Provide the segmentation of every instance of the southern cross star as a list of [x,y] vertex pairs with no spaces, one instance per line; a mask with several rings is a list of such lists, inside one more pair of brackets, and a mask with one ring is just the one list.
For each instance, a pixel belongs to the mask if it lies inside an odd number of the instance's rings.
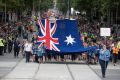
[[72,44],[72,46],[74,42],[75,43],[74,39],[76,38],[72,38],[70,34],[69,36],[66,36],[67,39],[63,42],[67,42],[67,45]]

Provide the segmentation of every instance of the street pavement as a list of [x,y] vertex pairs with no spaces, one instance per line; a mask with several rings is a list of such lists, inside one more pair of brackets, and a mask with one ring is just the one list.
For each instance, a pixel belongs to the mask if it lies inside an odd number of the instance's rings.
[[[10,53],[4,53],[4,56],[0,56],[0,80],[9,74],[11,73],[9,72],[12,72],[18,65],[23,58],[23,57],[22,53],[19,53],[19,57],[18,58],[14,58],[14,56],[13,51]],[[21,41],[24,39],[22,37],[18,37],[18,40]],[[33,37],[28,38],[30,39]],[[30,36],[30,35],[29,34],[29,36]]]
[[4,56],[0,56],[0,80],[116,80],[120,80],[120,65],[114,66],[110,63],[108,67],[106,78],[104,79],[101,76],[100,66],[98,65],[89,65],[73,62],[51,62],[41,63],[41,64],[33,62],[27,63],[25,63],[25,59],[23,59],[21,53],[19,57],[20,58],[15,58],[14,59],[13,54],[5,54]]
[[[102,79],[105,80],[120,80],[120,60],[115,67],[113,64],[114,63],[109,63],[108,66],[106,73],[106,78]],[[101,77],[102,74],[101,73],[100,65],[99,64],[97,65],[91,65],[89,66],[97,75]]]
[[13,53],[8,54],[10,53],[5,53],[4,56],[0,56],[0,79],[8,74],[10,73],[8,72],[11,72],[17,65],[22,58],[22,56],[21,56],[18,58],[14,58]]
[[3,56],[0,56],[0,72],[1,80],[89,80],[87,79],[96,80],[100,80],[102,79],[91,70],[93,69],[90,69],[88,65],[82,64],[76,64],[64,63],[60,62],[62,63],[57,62],[53,63],[47,62],[49,63],[43,63],[41,64],[32,62],[28,63],[25,63],[25,59],[24,58],[23,60],[21,55],[18,59],[13,57],[13,54],[7,54]]

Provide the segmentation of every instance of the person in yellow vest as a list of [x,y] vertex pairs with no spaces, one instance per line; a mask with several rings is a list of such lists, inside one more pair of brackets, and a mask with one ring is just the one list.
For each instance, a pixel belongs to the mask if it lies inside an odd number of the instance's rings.
[[120,40],[117,44],[117,47],[119,50],[118,54],[119,52],[118,56],[118,59],[120,59]]
[[113,52],[113,58],[114,60],[113,61],[115,67],[118,57],[118,55],[119,49],[117,47],[117,45],[116,45],[112,48]]
[[4,44],[2,36],[0,34],[0,55],[3,55]]
[[7,42],[5,37],[3,38],[4,48],[3,49],[4,53],[6,53],[7,47]]

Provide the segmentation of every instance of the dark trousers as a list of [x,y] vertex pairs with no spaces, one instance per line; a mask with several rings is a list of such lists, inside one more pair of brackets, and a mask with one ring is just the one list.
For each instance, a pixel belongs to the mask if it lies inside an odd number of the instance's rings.
[[72,56],[72,60],[73,62],[76,58],[76,55],[74,54],[70,55]]
[[26,58],[26,62],[29,62],[30,60],[30,56],[31,52],[25,51],[26,56],[25,54]]
[[4,53],[6,53],[7,45],[4,45]]
[[14,57],[18,57],[19,53],[19,49],[14,49]]
[[105,75],[106,70],[108,65],[108,61],[100,60],[99,61],[101,68],[103,78]]
[[120,61],[120,48],[119,50],[118,58]]
[[38,55],[36,53],[35,55],[35,62],[39,62],[38,59]]
[[118,58],[118,55],[117,54],[113,54],[113,60],[114,58],[113,62],[116,63]]
[[12,49],[12,45],[8,45],[8,53],[11,53]]
[[3,55],[3,52],[4,46],[0,46],[0,55]]

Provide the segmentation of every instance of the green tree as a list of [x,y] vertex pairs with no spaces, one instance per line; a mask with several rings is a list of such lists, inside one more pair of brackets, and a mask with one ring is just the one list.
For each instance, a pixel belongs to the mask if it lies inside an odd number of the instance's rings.
[[[94,16],[98,17],[99,20],[101,16],[106,17],[108,22],[111,22],[109,21],[111,17],[110,16],[114,11],[115,13],[115,9],[117,14],[117,10],[116,10],[118,5],[120,2],[120,0],[72,0],[71,5],[73,8],[74,6],[74,9],[79,11],[82,12],[84,11],[88,14],[86,14],[89,19],[92,20]],[[94,15],[95,14],[97,15]]]
[[68,0],[57,0],[57,7],[61,12],[62,10],[63,14],[66,14],[68,9]]
[[0,10],[4,10],[3,9],[5,5],[2,1],[3,0],[0,0]]
[[38,11],[40,10],[42,12],[47,10],[53,7],[53,0],[37,0],[34,2],[35,8],[35,10]]

